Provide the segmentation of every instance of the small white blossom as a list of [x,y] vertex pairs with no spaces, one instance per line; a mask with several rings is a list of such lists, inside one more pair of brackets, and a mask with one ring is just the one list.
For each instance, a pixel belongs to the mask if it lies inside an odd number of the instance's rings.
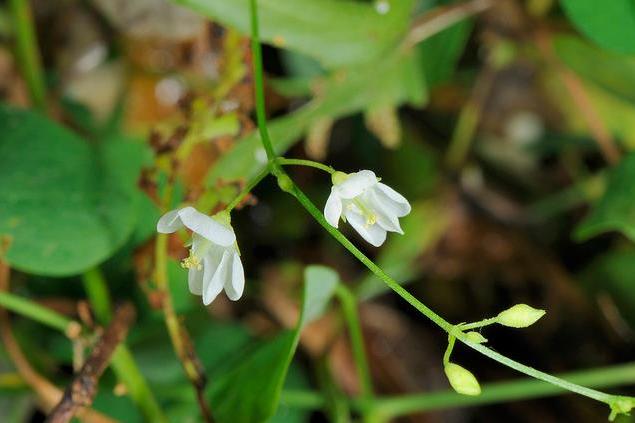
[[342,172],[335,172],[332,177],[333,185],[330,195],[325,205],[324,214],[327,221],[337,229],[340,218],[350,223],[357,232],[367,241],[374,246],[381,246],[386,238],[387,231],[403,234],[398,218],[405,216],[410,213],[411,207],[408,201],[400,194],[380,181],[371,170],[363,170],[348,175]]
[[202,295],[204,305],[210,304],[223,289],[231,301],[238,300],[242,295],[244,287],[244,272],[237,246],[235,234],[229,222],[228,216],[220,215],[213,217],[208,216],[191,207],[187,207],[171,211],[162,216],[157,223],[157,231],[161,233],[174,233],[185,226],[193,232],[190,252],[190,256],[182,261],[182,266],[188,269],[188,283],[191,294]]

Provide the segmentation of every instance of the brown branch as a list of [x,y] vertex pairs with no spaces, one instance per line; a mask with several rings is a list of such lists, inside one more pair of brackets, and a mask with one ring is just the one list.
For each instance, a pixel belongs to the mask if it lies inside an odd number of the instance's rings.
[[414,20],[409,32],[406,37],[403,44],[406,47],[411,47],[423,41],[466,18],[477,14],[485,10],[495,3],[491,0],[474,0],[466,2],[439,7],[430,12],[425,14]]
[[610,131],[606,126],[590,98],[582,81],[577,75],[563,64],[557,57],[553,50],[551,36],[546,30],[542,30],[536,33],[535,39],[539,50],[545,58],[555,69],[580,113],[586,121],[588,128],[599,147],[602,154],[606,161],[611,164],[616,164],[620,159],[621,154]]
[[65,391],[61,400],[46,419],[47,423],[68,423],[80,409],[90,407],[97,392],[99,378],[105,370],[114,352],[118,346],[125,338],[130,327],[134,320],[135,314],[134,308],[129,302],[118,308],[112,321],[93,349],[91,354]]
[[[46,413],[50,410],[60,401],[63,396],[62,391],[56,386],[33,369],[23,353],[16,340],[12,330],[8,314],[5,309],[0,308],[0,339],[2,339],[3,346],[23,380],[37,395],[41,407]],[[116,420],[95,411],[88,409],[82,409],[78,414],[82,421],[89,423],[116,423]],[[0,259],[0,290],[9,291],[9,282],[10,270],[8,265]]]
[[[169,288],[167,273],[167,243],[167,239],[158,237],[155,242],[154,276],[160,305],[163,312],[166,326],[175,352],[185,372],[187,378],[194,388],[196,397],[204,423],[213,423],[214,421],[209,405],[205,399],[204,392],[207,383],[207,379],[202,365],[193,346],[189,333],[180,320],[175,311],[171,294]],[[144,272],[139,272],[138,277],[141,281],[152,273]],[[145,267],[141,265],[137,269]]]

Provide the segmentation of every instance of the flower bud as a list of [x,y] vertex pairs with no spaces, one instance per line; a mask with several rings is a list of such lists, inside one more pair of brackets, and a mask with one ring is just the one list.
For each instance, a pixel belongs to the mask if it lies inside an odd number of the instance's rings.
[[542,317],[546,313],[545,310],[537,309],[525,304],[517,304],[510,308],[501,312],[497,317],[497,323],[505,326],[517,328],[524,328],[530,326]]
[[475,396],[481,393],[480,385],[474,375],[466,369],[454,363],[446,363],[444,370],[446,375],[452,388],[459,394]]
[[293,185],[293,183],[287,174],[281,174],[277,177],[277,181],[279,186],[281,190],[287,192],[291,192]]
[[483,343],[487,342],[487,339],[480,333],[475,331],[471,331],[466,333],[467,338],[472,342],[480,344]]

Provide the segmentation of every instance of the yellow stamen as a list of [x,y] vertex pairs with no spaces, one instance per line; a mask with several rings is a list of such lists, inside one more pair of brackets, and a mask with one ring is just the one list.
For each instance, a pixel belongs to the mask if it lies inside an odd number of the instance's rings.
[[198,270],[202,270],[202,266],[200,258],[191,253],[190,256],[182,260],[181,265],[184,268],[190,269],[195,268]]

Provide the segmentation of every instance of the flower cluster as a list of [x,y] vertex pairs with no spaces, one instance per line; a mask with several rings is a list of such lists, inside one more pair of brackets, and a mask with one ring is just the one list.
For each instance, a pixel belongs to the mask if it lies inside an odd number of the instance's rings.
[[[191,207],[187,207],[170,211],[161,217],[157,224],[157,231],[161,233],[173,233],[185,227],[192,232],[190,255],[182,261],[182,266],[188,269],[188,283],[191,293],[201,296],[205,305],[210,304],[223,290],[231,300],[237,300],[242,296],[244,285],[244,273],[234,231],[230,223],[229,213],[223,212],[211,217],[204,214]],[[411,209],[409,202],[401,195],[380,181],[371,170],[362,170],[355,173],[334,172],[332,176],[333,187],[324,209],[325,219],[337,229],[340,218],[347,222],[367,241],[374,246],[381,246],[386,240],[387,232],[403,233],[398,219],[407,215]]]

